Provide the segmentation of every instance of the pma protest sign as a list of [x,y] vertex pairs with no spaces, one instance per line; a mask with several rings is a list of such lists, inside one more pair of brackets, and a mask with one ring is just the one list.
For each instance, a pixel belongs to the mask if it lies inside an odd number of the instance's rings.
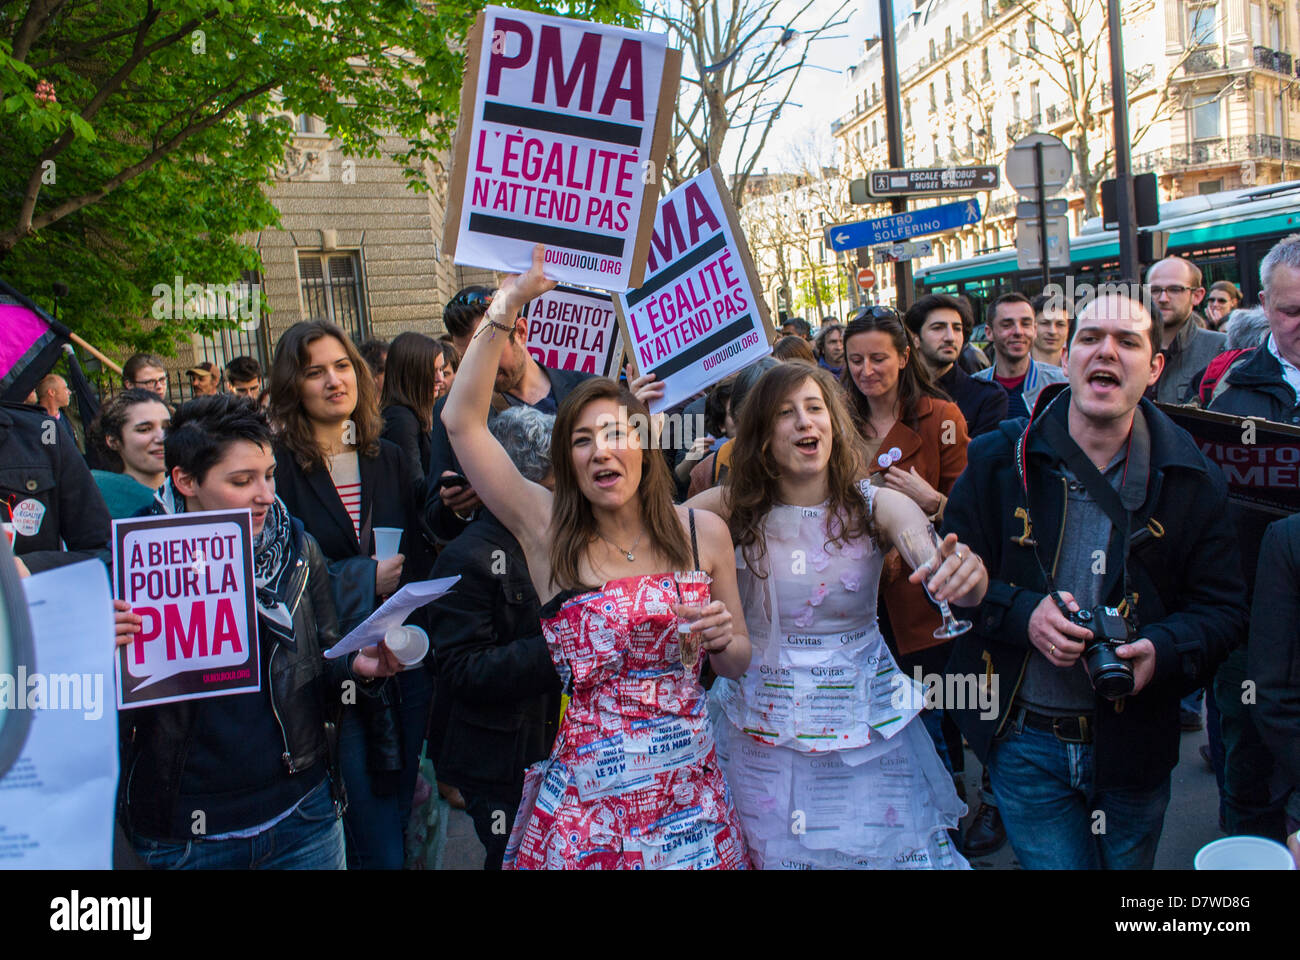
[[625,291],[642,280],[657,190],[653,188],[667,151],[672,106],[680,75],[680,52],[668,49],[665,35],[491,6],[482,11],[470,33],[443,242],[457,263],[521,274],[530,268],[533,244],[546,243],[548,277],[607,290]]
[[1191,407],[1160,403],[1158,407],[1179,426],[1188,431],[1204,455],[1219,466],[1228,484],[1230,500],[1240,507],[1257,512],[1269,519],[1289,515],[1300,509],[1300,430],[1294,426],[1256,418],[1244,418]]
[[652,235],[647,279],[640,288],[614,299],[636,374],[652,372],[667,385],[663,398],[652,405],[652,412],[664,410],[772,352],[772,331],[748,247],[738,223],[731,196],[717,167],[712,167],[674,190],[660,202]]
[[114,588],[116,597],[125,600],[142,619],[142,626],[131,642],[118,648],[118,704],[120,709],[261,690],[261,681],[250,512],[246,510],[204,512],[113,521]]
[[611,297],[607,294],[560,285],[526,305],[524,313],[528,322],[527,349],[540,365],[554,369],[577,370],[587,373],[616,378],[623,351],[623,343]]

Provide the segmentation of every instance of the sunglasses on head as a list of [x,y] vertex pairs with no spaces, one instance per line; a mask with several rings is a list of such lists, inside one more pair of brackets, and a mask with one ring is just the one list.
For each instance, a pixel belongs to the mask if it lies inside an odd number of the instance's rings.
[[899,315],[897,311],[890,307],[886,306],[877,305],[862,308],[853,319],[864,319],[868,318],[880,320],[899,320]]
[[450,301],[450,305],[461,306],[486,306],[490,304],[493,296],[489,293],[485,293],[478,291],[472,292],[462,292],[455,295]]

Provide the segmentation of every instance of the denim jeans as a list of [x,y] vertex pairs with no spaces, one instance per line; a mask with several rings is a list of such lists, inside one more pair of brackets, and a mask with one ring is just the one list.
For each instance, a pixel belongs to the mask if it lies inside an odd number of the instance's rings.
[[1270,785],[1274,767],[1273,757],[1255,729],[1251,716],[1255,706],[1243,703],[1243,683],[1246,679],[1247,649],[1243,646],[1233,651],[1219,668],[1215,678],[1215,697],[1220,716],[1221,735],[1225,754],[1223,797],[1225,827],[1230,835],[1255,835],[1281,841],[1285,835],[1281,800],[1271,796]]
[[389,682],[397,683],[402,701],[395,707],[402,740],[402,769],[393,779],[396,789],[381,786],[366,766],[367,749],[365,730],[357,709],[345,709],[340,731],[340,763],[348,794],[348,808],[344,818],[348,869],[401,870],[405,859],[404,836],[409,819],[432,694],[432,685],[426,669],[422,666],[402,673]]
[[1009,722],[1006,734],[992,745],[988,763],[992,788],[1011,844],[1022,866],[1028,869],[1151,869],[1170,796],[1170,778],[1153,788],[1096,790],[1093,783],[1093,745],[1063,742],[1054,733]]
[[345,870],[344,837],[342,825],[335,812],[328,778],[306,795],[292,814],[256,836],[243,839],[206,840],[198,837],[183,844],[137,836],[132,837],[132,847],[146,866],[156,869],[212,870],[284,869]]

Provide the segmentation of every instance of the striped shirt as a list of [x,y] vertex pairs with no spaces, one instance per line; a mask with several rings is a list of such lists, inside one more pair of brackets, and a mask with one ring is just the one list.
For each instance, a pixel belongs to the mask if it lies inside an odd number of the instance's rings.
[[358,456],[354,449],[329,458],[329,470],[332,481],[340,499],[354,526],[354,534],[359,542],[360,530],[361,500],[361,483]]

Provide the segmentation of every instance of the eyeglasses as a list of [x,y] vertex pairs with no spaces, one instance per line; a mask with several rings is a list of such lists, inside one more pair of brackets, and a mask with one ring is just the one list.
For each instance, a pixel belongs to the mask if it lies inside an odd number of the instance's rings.
[[492,294],[479,291],[472,292],[462,292],[457,294],[449,301],[449,305],[460,306],[486,306],[490,304],[492,299]]
[[1169,296],[1180,296],[1191,291],[1193,288],[1181,285],[1162,286],[1152,285],[1147,285],[1147,291],[1152,298],[1157,298],[1167,293]]
[[152,379],[144,380],[136,380],[132,381],[132,385],[136,387],[151,388],[157,388],[164,387],[167,383],[167,379],[165,376]]
[[1224,295],[1214,295],[1207,297],[1207,302],[1219,304],[1227,304],[1231,302],[1230,298]]

